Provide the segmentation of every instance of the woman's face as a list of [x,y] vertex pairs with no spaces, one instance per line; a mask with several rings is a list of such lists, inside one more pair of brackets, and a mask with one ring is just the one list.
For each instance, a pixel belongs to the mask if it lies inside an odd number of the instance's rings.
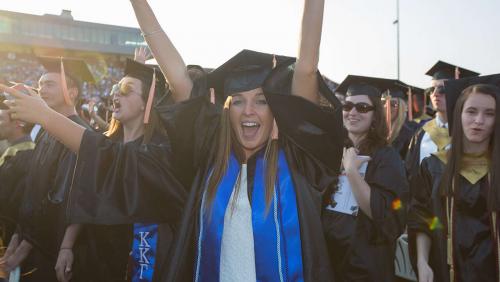
[[[368,133],[374,117],[373,105],[371,101],[367,95],[358,95],[354,96],[347,96],[343,106],[343,122],[345,127],[350,134],[361,135]],[[358,109],[372,109],[364,113],[358,112]],[[356,107],[351,106],[355,105]],[[367,110],[360,110],[365,111]],[[353,108],[349,109],[351,107]]]
[[494,98],[488,95],[476,92],[471,94],[464,104],[461,116],[462,125],[465,139],[470,143],[475,144],[489,142],[495,123],[495,117],[496,103]]
[[144,112],[145,104],[141,96],[142,92],[142,82],[138,79],[130,77],[124,77],[119,83],[117,89],[113,89],[113,118],[118,119],[121,123],[125,124],[128,122],[133,121],[137,119],[142,119],[144,116]]
[[262,90],[261,88],[251,90],[234,94],[233,93],[229,112],[229,116],[232,129],[236,136],[238,142],[243,149],[247,158],[264,146],[270,137],[273,123],[273,115],[268,105]]

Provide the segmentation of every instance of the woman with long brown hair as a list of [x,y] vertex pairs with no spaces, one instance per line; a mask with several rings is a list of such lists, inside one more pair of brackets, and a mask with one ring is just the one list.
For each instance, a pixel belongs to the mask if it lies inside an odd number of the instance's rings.
[[348,132],[348,138],[343,158],[343,171],[337,189],[332,193],[330,202],[322,219],[336,277],[341,281],[394,281],[394,259],[396,240],[404,230],[402,199],[407,187],[402,160],[394,149],[388,145],[388,132],[384,107],[381,102],[381,93],[395,84],[393,80],[349,75],[339,86],[337,92],[346,93],[346,98],[342,107],[344,125]]
[[[187,76],[185,64],[158,23],[146,1],[132,0],[132,5],[146,40],[174,91],[175,105],[165,108],[162,115],[170,134],[177,167],[186,179],[194,179],[168,276],[168,281],[329,281],[333,279],[321,229],[320,215],[323,191],[336,180],[336,171],[339,167],[343,132],[339,119],[339,103],[327,89],[317,72],[324,0],[305,0],[299,56],[295,64],[293,59],[245,50],[202,79],[193,82]],[[325,111],[318,106],[319,92],[325,94],[337,108],[337,112]]]
[[500,93],[500,74],[482,77],[463,79],[445,82],[445,88],[452,143],[451,149],[433,154],[422,162],[418,176],[411,183],[412,197],[408,227],[412,260],[420,281],[498,281],[498,255],[499,245],[497,212],[499,208],[498,156],[499,116],[498,100]]

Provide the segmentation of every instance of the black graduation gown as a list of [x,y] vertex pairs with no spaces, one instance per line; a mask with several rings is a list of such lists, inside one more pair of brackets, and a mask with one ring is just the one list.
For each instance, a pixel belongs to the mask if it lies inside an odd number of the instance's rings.
[[404,208],[394,209],[392,204],[403,196],[408,188],[402,161],[394,148],[387,146],[376,150],[372,155],[365,175],[365,179],[371,189],[371,196],[370,203],[372,214],[372,220],[360,208],[357,217],[327,210],[324,211],[323,222],[329,250],[336,276],[341,281],[394,281],[394,264],[396,241],[404,230]]
[[[26,176],[28,172],[29,165],[33,156],[33,152],[32,148],[27,150],[19,151],[13,156],[8,156],[2,166],[0,166],[0,219],[6,226],[6,235],[3,239],[5,243],[8,243],[15,230],[18,217],[19,208],[21,204],[23,195],[24,193]],[[31,141],[28,136],[26,139],[21,141]]]
[[[26,180],[26,186],[20,210],[19,219],[21,238],[31,243],[34,247],[31,253],[36,269],[31,278],[35,281],[52,281],[56,280],[54,268],[66,227],[65,215],[67,194],[72,182],[77,156],[45,131],[40,131],[35,141],[36,145]],[[71,120],[83,126],[87,126],[84,121],[77,116],[68,116]],[[74,273],[81,273],[77,262],[73,268]],[[80,242],[77,242],[75,249],[80,248]]]
[[159,224],[159,234],[154,279],[165,270],[160,267],[168,260],[168,255],[188,192],[173,174],[170,147],[167,137],[156,133],[148,144],[142,144],[142,137],[128,143],[115,142],[100,133],[87,130],[84,134],[79,152],[74,184],[68,200],[68,218],[71,223],[81,223],[86,224],[89,246],[89,260],[88,268],[94,270],[93,279],[100,281],[121,281],[125,280],[132,241],[133,232],[132,223],[152,223]]
[[400,155],[403,160],[404,160],[406,156],[408,151],[408,147],[410,143],[412,138],[415,134],[418,129],[419,129],[420,125],[412,121],[406,121],[401,128],[401,129],[398,135],[391,145],[392,145]]
[[[334,281],[321,223],[322,202],[325,191],[336,184],[340,162],[335,158],[342,153],[342,147],[337,145],[345,136],[342,124],[333,122],[335,116],[340,121],[340,112],[328,112],[300,97],[273,93],[264,87],[267,101],[270,106],[279,128],[279,147],[284,150],[296,192],[302,249],[303,272],[305,281]],[[171,263],[168,272],[161,281],[192,281],[194,272],[201,200],[209,170],[214,156],[217,130],[219,126],[221,105],[212,105],[209,100],[208,90],[203,80],[195,81],[191,100],[169,106],[160,112],[170,134],[176,165],[182,172],[185,178],[194,177]],[[248,180],[253,181],[251,176],[256,160],[252,158],[247,162]],[[249,200],[253,186],[249,183]]]
[[[455,281],[498,281],[496,263],[495,245],[492,238],[491,219],[486,207],[487,187],[487,176],[483,178],[473,185],[461,176],[456,202],[454,225],[454,240],[453,244],[455,267]],[[447,226],[445,199],[441,195],[439,187],[444,169],[444,165],[436,156],[432,155],[423,160],[418,176],[411,182],[412,196],[408,220],[408,227],[410,254],[415,272],[417,273],[416,233],[426,233],[432,240],[429,258],[429,263],[434,273],[434,281],[449,281],[449,268],[447,262],[447,255],[446,240]],[[429,219],[437,217],[441,223],[430,228]]]
[[409,143],[407,153],[405,157],[405,167],[409,182],[413,176],[417,175],[419,170],[420,164],[420,150],[421,144],[425,131],[420,127],[414,134]]

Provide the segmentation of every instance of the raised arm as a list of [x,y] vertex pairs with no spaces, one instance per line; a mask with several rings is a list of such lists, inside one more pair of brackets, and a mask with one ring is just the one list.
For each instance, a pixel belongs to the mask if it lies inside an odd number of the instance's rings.
[[182,58],[169,38],[163,30],[155,16],[150,6],[146,0],[131,0],[132,5],[138,22],[144,37],[150,49],[158,63],[169,84],[172,88],[172,92],[173,98],[177,103],[188,99],[190,95],[193,84],[188,74],[186,66]]
[[36,94],[28,95],[22,93],[15,89],[0,84],[0,90],[8,93],[16,99],[3,102],[9,106],[12,119],[18,119],[35,124],[39,124],[53,136],[56,138],[72,151],[78,153],[85,129],[85,128],[81,126],[57,112],[53,110],[45,103],[41,97]]
[[300,41],[299,48],[295,70],[292,82],[292,94],[300,96],[309,100],[315,103],[319,101],[317,76],[317,72],[319,57],[324,7],[324,0],[303,0],[305,1],[302,20]]

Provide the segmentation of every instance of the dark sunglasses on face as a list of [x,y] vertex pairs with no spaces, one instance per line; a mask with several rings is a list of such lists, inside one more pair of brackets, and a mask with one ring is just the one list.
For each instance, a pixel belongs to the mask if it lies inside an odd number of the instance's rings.
[[436,87],[431,87],[430,90],[431,90],[430,92],[431,94],[435,92],[436,90],[436,93],[441,94],[445,94],[444,87],[445,86],[438,86]]
[[358,113],[366,113],[374,110],[374,108],[373,106],[366,103],[359,103],[345,102],[342,106],[342,110],[348,112],[350,112],[354,107]]

